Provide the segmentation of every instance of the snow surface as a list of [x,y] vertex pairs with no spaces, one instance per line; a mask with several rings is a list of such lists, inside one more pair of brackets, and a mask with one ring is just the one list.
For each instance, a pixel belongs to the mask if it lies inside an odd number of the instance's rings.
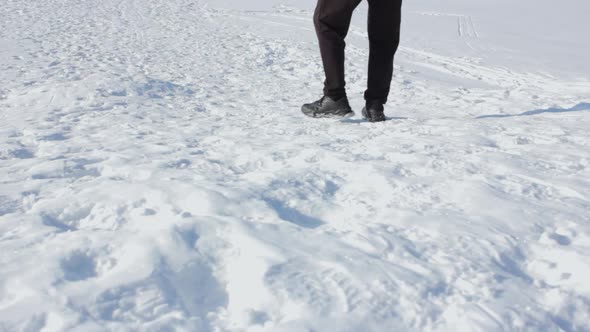
[[[393,121],[371,125],[358,117],[341,121],[308,119],[300,114],[299,105],[316,99],[321,93],[322,75],[312,22],[314,0],[5,0],[0,7],[0,331],[590,331],[590,83],[590,1],[506,0],[417,0],[405,2],[403,35],[387,114]],[[366,72],[365,2],[356,12],[348,41],[348,84],[351,103],[357,111],[361,108]]]

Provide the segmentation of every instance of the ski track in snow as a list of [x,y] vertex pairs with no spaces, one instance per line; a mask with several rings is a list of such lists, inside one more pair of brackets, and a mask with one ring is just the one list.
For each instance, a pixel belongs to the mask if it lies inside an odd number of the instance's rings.
[[[357,117],[341,121],[316,121],[300,116],[299,103],[315,99],[321,88],[322,74],[310,20],[311,11],[281,5],[263,12],[216,8],[214,3],[190,0],[10,1],[0,8],[0,217],[0,331],[118,330],[257,331],[506,331],[511,330],[588,331],[590,304],[590,154],[588,81],[565,81],[544,72],[520,72],[513,68],[492,67],[476,57],[453,58],[404,44],[399,53],[386,123],[370,124]],[[347,56],[349,89],[354,109],[360,109],[367,55],[364,26],[352,26]],[[455,16],[459,36],[483,45],[485,41],[470,16]]]

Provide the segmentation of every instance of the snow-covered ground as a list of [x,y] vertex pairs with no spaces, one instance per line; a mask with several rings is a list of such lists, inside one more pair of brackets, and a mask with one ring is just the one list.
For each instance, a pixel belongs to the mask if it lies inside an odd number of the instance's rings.
[[[590,331],[590,82],[590,1],[506,0],[414,0],[405,2],[403,37],[387,112],[392,121],[372,125],[357,117],[341,121],[307,119],[300,114],[299,105],[321,96],[322,74],[312,23],[314,0],[6,0],[0,8],[0,331],[575,331]],[[359,113],[365,83],[367,51],[364,2],[355,15],[348,42],[348,77],[350,102]]]

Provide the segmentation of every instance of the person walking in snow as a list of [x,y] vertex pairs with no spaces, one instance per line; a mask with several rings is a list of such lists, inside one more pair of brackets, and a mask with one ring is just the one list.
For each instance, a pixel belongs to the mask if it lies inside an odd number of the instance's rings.
[[[354,115],[347,98],[345,88],[345,38],[348,32],[353,12],[362,0],[318,0],[314,16],[314,22],[319,44],[325,75],[323,96],[320,100],[302,106],[302,112],[308,116],[318,118],[340,118],[349,117]],[[402,0],[368,0],[369,7],[368,18],[368,31],[370,47],[368,78],[368,85],[364,95],[366,104],[362,111],[363,117],[372,122],[385,121],[384,110],[384,105],[387,101],[392,78],[394,57],[398,47],[400,38],[401,12]]]

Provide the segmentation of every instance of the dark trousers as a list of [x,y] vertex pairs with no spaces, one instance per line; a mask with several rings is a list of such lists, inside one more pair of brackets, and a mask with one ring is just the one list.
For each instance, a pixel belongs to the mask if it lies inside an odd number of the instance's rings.
[[[398,47],[400,38],[401,10],[402,0],[368,0],[369,5],[368,22],[368,31],[370,46],[368,78],[368,84],[365,96],[366,101],[377,101],[384,104],[387,100],[392,78],[394,57]],[[346,96],[345,85],[345,38],[348,32],[353,12],[362,0],[319,0],[314,15],[314,21],[319,43],[326,78],[324,88],[324,95],[336,99]]]

